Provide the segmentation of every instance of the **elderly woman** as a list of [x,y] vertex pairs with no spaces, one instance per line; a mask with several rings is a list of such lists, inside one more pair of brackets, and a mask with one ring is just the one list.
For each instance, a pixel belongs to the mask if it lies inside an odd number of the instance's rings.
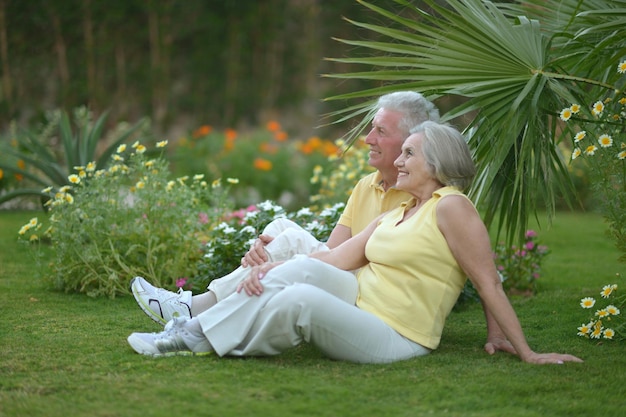
[[[559,363],[582,360],[567,354],[542,354],[532,351],[526,341],[518,319],[504,292],[493,261],[488,233],[472,203],[461,191],[468,186],[475,172],[468,147],[460,133],[453,127],[425,121],[403,144],[402,153],[395,162],[399,172],[396,187],[412,194],[411,199],[376,220],[362,232],[332,250],[309,255],[299,255],[286,262],[264,264],[253,268],[250,277],[240,284],[238,292],[219,303],[210,311],[192,319],[174,318],[160,334],[134,333],[127,339],[136,352],[153,356],[212,353],[237,356],[277,354],[304,341],[312,343],[333,359],[365,363],[386,363],[427,354],[438,347],[445,320],[461,291],[467,276],[475,286],[483,302],[522,360],[533,363]],[[361,267],[356,281],[350,271]]]

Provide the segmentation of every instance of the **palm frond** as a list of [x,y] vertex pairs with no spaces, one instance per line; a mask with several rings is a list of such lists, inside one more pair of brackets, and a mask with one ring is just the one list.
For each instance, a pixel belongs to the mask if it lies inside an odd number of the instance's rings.
[[[377,37],[375,41],[338,39],[338,41],[370,50],[373,56],[330,59],[368,69],[325,76],[334,78],[378,80],[385,83],[384,87],[327,98],[331,100],[350,100],[367,96],[369,101],[330,114],[337,120],[344,121],[355,115],[371,115],[365,109],[371,106],[371,97],[411,87],[427,96],[455,95],[468,99],[442,116],[444,120],[473,115],[466,131],[472,132],[469,142],[477,164],[478,174],[470,194],[484,211],[487,224],[496,221],[509,240],[523,236],[530,215],[542,206],[552,212],[557,191],[568,196],[573,188],[567,169],[556,147],[555,113],[566,102],[573,102],[591,88],[603,89],[610,84],[612,75],[594,62],[618,62],[624,54],[622,7],[626,1],[538,0],[514,3],[495,3],[479,0],[446,0],[445,6],[434,0],[411,3],[406,0],[394,0],[404,8],[404,13],[396,13],[364,1],[358,2],[390,21],[390,25],[350,21],[354,25],[372,32]],[[345,139],[351,144],[361,132],[353,128]]]

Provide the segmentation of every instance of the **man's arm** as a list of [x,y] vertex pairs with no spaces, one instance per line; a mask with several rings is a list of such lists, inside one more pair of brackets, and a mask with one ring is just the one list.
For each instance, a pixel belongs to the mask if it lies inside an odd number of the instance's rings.
[[332,249],[338,246],[352,237],[351,229],[344,225],[336,224],[329,237],[326,244],[330,249]]
[[[249,251],[245,254],[241,261],[241,266],[245,267],[250,266],[257,266],[267,262],[268,258],[264,248],[268,244],[273,240],[273,237],[266,235],[260,235],[251,247]],[[349,227],[339,224],[337,224],[333,229],[326,244],[327,244],[328,248],[332,249],[338,246],[352,237],[351,230]]]

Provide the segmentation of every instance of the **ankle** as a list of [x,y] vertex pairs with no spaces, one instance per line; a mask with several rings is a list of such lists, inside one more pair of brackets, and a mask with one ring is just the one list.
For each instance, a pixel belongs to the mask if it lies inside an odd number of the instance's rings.
[[217,304],[217,299],[215,294],[211,291],[206,292],[192,297],[191,306],[191,314],[193,318],[205,311]]

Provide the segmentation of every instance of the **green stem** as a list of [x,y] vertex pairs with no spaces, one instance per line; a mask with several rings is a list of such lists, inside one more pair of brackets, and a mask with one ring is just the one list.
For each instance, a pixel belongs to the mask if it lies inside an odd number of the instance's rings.
[[554,79],[558,79],[575,81],[593,85],[601,86],[605,88],[613,90],[617,93],[621,91],[614,86],[603,82],[591,79],[575,76],[544,71],[540,69],[532,69],[533,74],[538,74],[549,77]]

